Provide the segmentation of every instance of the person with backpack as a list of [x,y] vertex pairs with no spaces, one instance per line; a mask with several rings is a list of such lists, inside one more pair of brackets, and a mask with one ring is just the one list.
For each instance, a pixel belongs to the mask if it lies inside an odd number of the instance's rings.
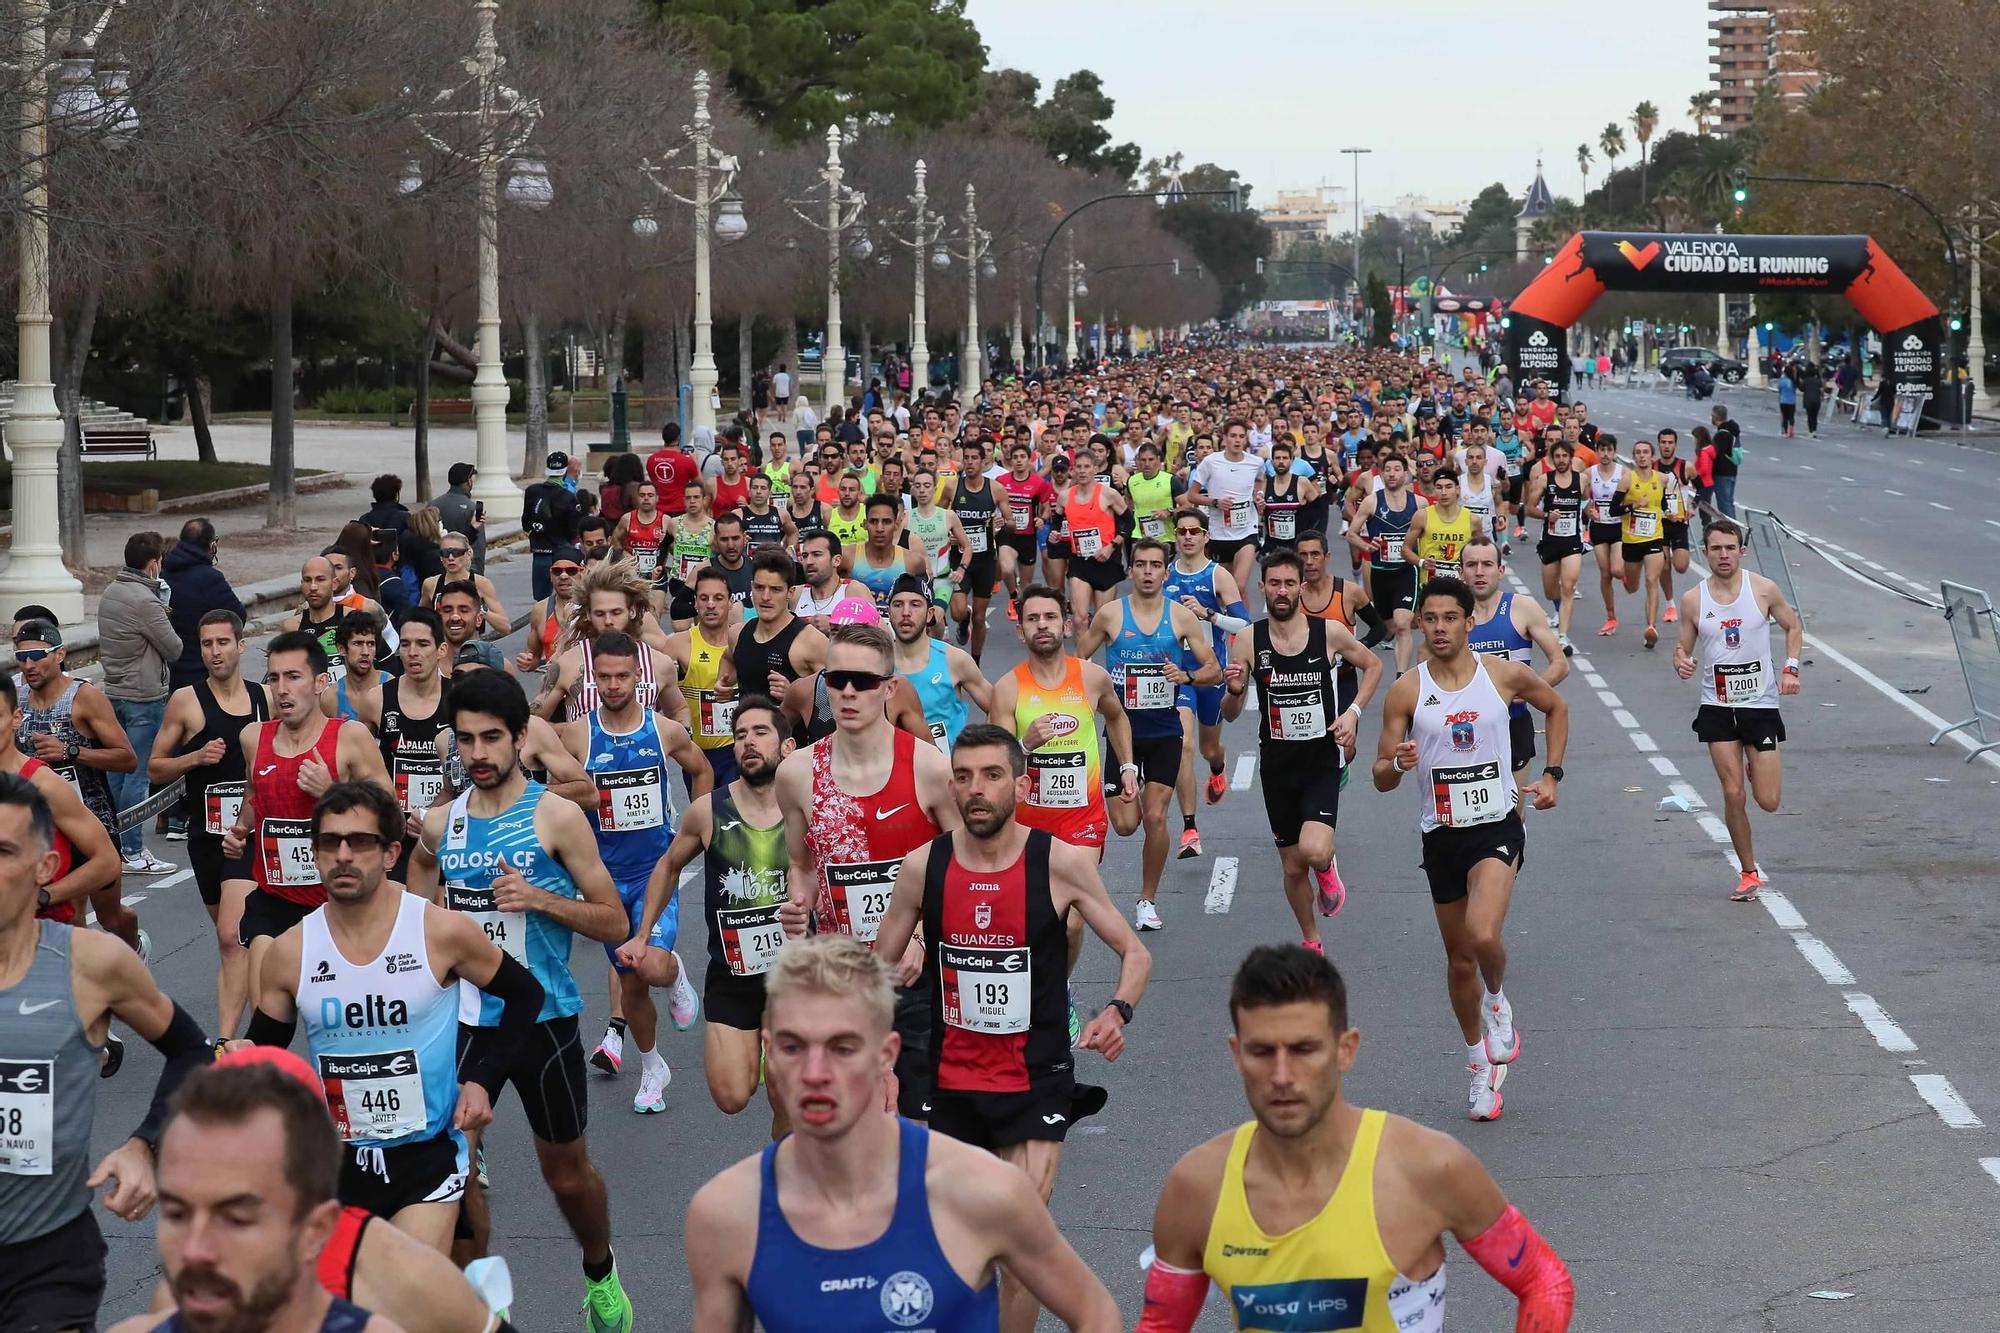
[[557,546],[576,543],[582,517],[576,497],[565,485],[570,460],[565,451],[550,452],[545,461],[545,479],[528,487],[524,494],[522,528],[527,535],[532,559],[531,578],[533,595],[536,600],[546,599],[553,589],[549,571]]

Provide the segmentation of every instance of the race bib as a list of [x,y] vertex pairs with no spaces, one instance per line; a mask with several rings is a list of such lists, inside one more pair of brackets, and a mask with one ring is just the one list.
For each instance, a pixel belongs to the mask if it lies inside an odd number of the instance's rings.
[[1255,520],[1255,507],[1250,499],[1231,499],[1224,502],[1225,526],[1232,528],[1244,528],[1252,525]]
[[940,749],[944,748],[943,744],[948,730],[942,722],[930,721],[928,725],[933,741],[939,744]]
[[1290,541],[1296,539],[1297,525],[1297,512],[1295,506],[1274,507],[1267,509],[1271,537],[1281,541]]
[[657,548],[642,548],[635,549],[632,553],[637,571],[643,577],[650,579],[658,566],[659,552]]
[[310,819],[265,818],[261,823],[263,863],[267,882],[270,886],[299,887],[318,886],[321,882],[312,851]]
[[1310,741],[1322,739],[1328,734],[1323,692],[1318,689],[1290,689],[1274,688],[1266,693],[1269,724],[1272,739],[1284,741]]
[[1604,523],[1612,521],[1609,500],[1593,500],[1591,504],[1592,522]]
[[773,905],[717,909],[716,928],[720,932],[726,964],[731,974],[740,977],[759,975],[769,970],[785,940],[785,933],[779,919],[779,906]]
[[708,561],[707,553],[681,553],[679,557],[679,577],[682,582],[691,584],[700,570]]
[[887,910],[900,864],[896,858],[876,861],[845,863],[828,863],[825,868],[829,896],[832,901],[839,930],[865,943],[873,944]]
[[1087,789],[1088,755],[1078,751],[1047,754],[1032,752],[1028,755],[1030,783],[1028,801],[1030,805],[1055,809],[1081,809],[1090,803]]
[[944,1020],[948,1025],[976,1033],[1001,1036],[1028,1032],[1030,1023],[1032,976],[1031,952],[1026,948],[970,948],[941,944],[937,946]]
[[1715,695],[1723,706],[1741,706],[1757,702],[1765,693],[1761,662],[1719,663],[1714,666]]
[[446,906],[467,916],[479,924],[489,940],[504,952],[525,963],[526,957],[526,912],[507,912],[496,909],[493,891],[490,887],[480,888],[461,883],[446,882]]
[[733,719],[737,706],[737,699],[719,699],[713,690],[700,690],[699,695],[699,714],[698,723],[701,735],[706,738],[733,738]]
[[419,817],[436,802],[444,787],[443,761],[435,759],[399,759],[396,763],[395,783],[397,795],[408,815],[413,818]]
[[1139,524],[1142,535],[1146,537],[1156,539],[1163,538],[1166,532],[1166,518],[1164,514],[1156,513],[1142,516]]
[[1125,666],[1123,684],[1123,705],[1128,710],[1159,710],[1173,707],[1177,688],[1166,676],[1166,663],[1132,663]]
[[1477,764],[1432,769],[1430,773],[1437,817],[1441,824],[1457,827],[1474,826],[1505,818],[1513,808],[1506,798],[1501,764],[1496,760]]
[[987,528],[982,524],[976,527],[970,526],[965,528],[969,550],[974,556],[984,554],[989,550]]
[[50,1176],[53,1169],[53,1059],[0,1060],[0,1173],[21,1176]]
[[1079,558],[1090,559],[1098,558],[1103,548],[1102,533],[1095,527],[1077,528],[1074,534],[1074,552]]
[[1637,538],[1648,539],[1656,537],[1660,530],[1660,515],[1656,513],[1635,511],[1630,516],[1632,535]]
[[204,796],[205,832],[219,837],[226,834],[239,819],[248,784],[240,781],[231,783],[212,783],[207,786]]
[[601,771],[591,775],[598,794],[599,829],[604,832],[621,833],[660,827],[664,821],[663,769],[655,765],[637,769]]
[[321,1055],[318,1062],[327,1104],[342,1142],[401,1139],[422,1132],[428,1123],[422,1077],[414,1049],[355,1055]]
[[1010,521],[1013,531],[1023,534],[1032,531],[1033,504],[1027,497],[1009,496],[1008,509]]
[[1549,530],[1549,536],[1561,538],[1572,538],[1577,535],[1578,525],[1578,513],[1572,509],[1562,509],[1552,512]]

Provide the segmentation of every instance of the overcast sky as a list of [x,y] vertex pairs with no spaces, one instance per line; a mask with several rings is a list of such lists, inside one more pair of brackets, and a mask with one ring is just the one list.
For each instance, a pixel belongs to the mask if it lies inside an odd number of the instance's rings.
[[1550,185],[1559,194],[1578,195],[1577,143],[1595,140],[1608,120],[1625,124],[1628,149],[1620,164],[1635,161],[1628,116],[1639,101],[1650,98],[1661,111],[1661,130],[1689,129],[1688,96],[1708,86],[1708,8],[1698,0],[1670,0],[1631,9],[1573,0],[1396,0],[966,0],[995,66],[1023,68],[1049,85],[1081,66],[1097,70],[1115,103],[1114,142],[1134,141],[1150,156],[1181,150],[1190,164],[1209,160],[1240,172],[1264,204],[1276,189],[1351,182],[1352,162],[1337,150],[1356,145],[1375,150],[1360,161],[1364,201],[1415,193],[1442,200],[1468,198],[1497,178],[1519,195],[1531,180],[1539,149]]

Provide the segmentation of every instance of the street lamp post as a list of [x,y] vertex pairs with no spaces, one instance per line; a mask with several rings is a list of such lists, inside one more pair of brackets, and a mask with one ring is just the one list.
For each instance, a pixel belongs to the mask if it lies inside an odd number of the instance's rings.
[[976,187],[969,182],[965,188],[966,206],[962,248],[952,253],[967,264],[968,310],[960,379],[960,393],[969,401],[977,398],[984,386],[984,351],[978,309],[978,282],[981,277],[994,277],[997,270],[990,257],[991,234],[980,229],[977,222]]
[[1068,256],[1064,265],[1065,288],[1067,295],[1067,319],[1065,331],[1065,364],[1067,368],[1074,368],[1078,352],[1076,332],[1076,296],[1088,294],[1088,286],[1084,279],[1085,266],[1075,260],[1073,234],[1067,238]]
[[1359,188],[1359,162],[1361,156],[1372,153],[1372,149],[1364,147],[1350,147],[1340,150],[1341,154],[1350,156],[1353,164],[1354,248],[1353,279],[1358,294],[1361,290],[1362,254],[1362,231],[1363,227],[1361,198]]
[[[791,200],[795,212],[802,220],[826,234],[828,242],[828,309],[822,372],[826,407],[829,411],[844,401],[846,365],[841,329],[840,278],[843,232],[857,223],[866,204],[865,194],[845,186],[840,154],[842,131],[838,124],[827,127],[827,162],[820,175],[825,194],[826,219],[822,224],[799,206],[818,204],[812,199]],[[867,259],[873,252],[873,243],[863,231],[852,244],[856,259]]]
[[929,383],[929,367],[926,289],[930,242],[934,237],[926,230],[932,227],[927,205],[926,166],[920,158],[915,165],[915,185],[912,201],[914,209],[913,308],[911,355],[912,388],[914,393],[921,394],[927,390]]
[[[712,142],[713,123],[709,107],[709,76],[705,69],[696,71],[693,83],[695,102],[692,124],[682,127],[683,142],[664,152],[658,159],[641,158],[640,170],[660,194],[692,207],[694,236],[694,269],[693,352],[689,375],[691,436],[712,441],[716,422],[718,373],[712,350],[710,210],[715,207],[714,233],[725,245],[742,239],[749,229],[740,198],[733,191],[740,168],[738,159],[717,149]],[[684,196],[669,186],[664,173],[685,149],[691,158],[682,168],[693,173],[693,194]],[[657,235],[659,224],[649,211],[634,219],[633,231],[642,238]]]

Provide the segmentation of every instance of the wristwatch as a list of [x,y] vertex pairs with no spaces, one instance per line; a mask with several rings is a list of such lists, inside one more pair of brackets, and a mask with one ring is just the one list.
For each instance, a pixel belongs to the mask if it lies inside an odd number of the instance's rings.
[[80,745],[74,742],[70,742],[67,746],[65,754],[67,762],[74,764],[80,758]]
[[1552,777],[1559,783],[1564,779],[1564,768],[1560,765],[1548,765],[1543,770],[1544,774]]
[[48,888],[40,888],[37,894],[37,912],[46,912],[53,904]]
[[1114,997],[1106,1002],[1104,1008],[1117,1010],[1123,1023],[1128,1026],[1132,1023],[1134,1015],[1134,1008],[1130,1003]]

